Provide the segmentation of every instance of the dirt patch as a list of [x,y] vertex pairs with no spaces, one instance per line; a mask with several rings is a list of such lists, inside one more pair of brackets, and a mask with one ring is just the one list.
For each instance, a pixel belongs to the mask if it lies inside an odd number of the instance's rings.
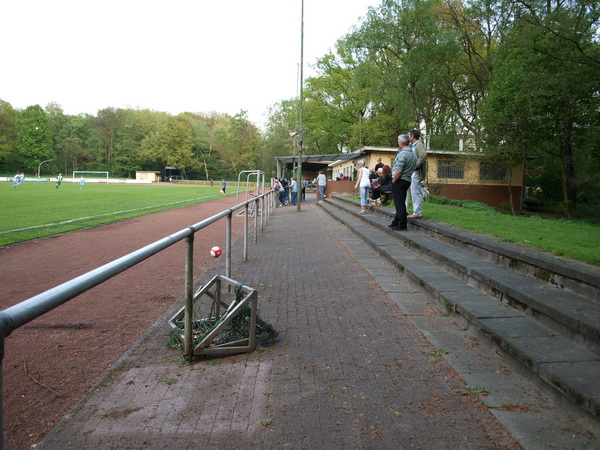
[[[13,332],[6,340],[4,362],[4,397],[5,447],[12,449],[24,449],[39,441],[67,412],[184,292],[184,272],[185,244],[180,242]],[[210,202],[136,218],[117,223],[33,241],[0,249],[0,310],[16,304],[222,211],[235,203],[235,198],[227,197]],[[198,233],[195,239],[194,267],[195,275],[200,275],[213,261],[208,251],[215,245],[225,247],[225,221],[221,220]],[[234,240],[242,232],[243,218],[233,217]]]

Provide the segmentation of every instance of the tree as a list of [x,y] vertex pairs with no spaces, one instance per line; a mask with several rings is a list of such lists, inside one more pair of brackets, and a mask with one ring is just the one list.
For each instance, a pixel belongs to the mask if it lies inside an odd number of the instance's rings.
[[115,138],[118,132],[124,124],[124,117],[122,109],[106,108],[105,109],[99,110],[96,117],[90,118],[90,126],[95,130],[103,145],[103,159],[108,168],[114,168],[115,159],[114,158]]
[[13,146],[17,136],[16,122],[18,115],[17,111],[7,102],[0,100],[0,167],[7,169],[18,169],[12,167],[16,158],[16,152]]
[[[364,73],[375,76],[365,77],[370,83],[370,95],[375,109],[380,105],[387,105],[380,112],[394,116],[399,127],[408,122],[407,127],[420,128],[424,125],[428,135],[436,133],[435,127],[446,124],[435,119],[448,114],[449,104],[445,99],[443,90],[455,82],[448,69],[459,53],[455,31],[444,25],[440,1],[434,0],[398,2],[394,0],[384,0],[378,9],[371,9],[364,24],[346,39],[356,55],[356,59],[364,65]],[[399,129],[395,129],[391,135],[398,134]]]
[[89,129],[86,119],[80,116],[73,116],[65,115],[60,105],[53,103],[49,103],[45,109],[52,138],[52,149],[55,156],[54,166],[58,166],[63,173],[67,173],[74,170],[83,170],[83,163],[93,160],[93,156],[88,150]]
[[292,99],[282,100],[269,108],[267,125],[262,144],[262,151],[260,159],[260,167],[273,178],[277,175],[276,168],[275,157],[296,154],[298,146],[298,135],[292,136],[292,134],[299,132],[299,124],[298,119],[299,107],[298,100]]
[[594,38],[598,17],[587,13],[583,3],[560,2],[554,6],[545,2],[522,4],[515,2],[520,7],[515,22],[506,33],[504,45],[499,54],[489,90],[488,104],[482,122],[488,135],[495,135],[497,141],[504,130],[506,143],[522,154],[547,153],[556,159],[561,169],[561,173],[556,180],[562,180],[563,200],[568,217],[573,217],[577,201],[578,180],[577,173],[577,160],[581,154],[590,154],[590,147],[598,144],[598,132],[600,77],[598,66],[599,47]]
[[170,165],[179,168],[184,178],[186,177],[186,169],[197,169],[199,166],[198,161],[194,159],[192,148],[193,144],[192,135],[194,126],[190,115],[186,113],[173,117],[169,117],[165,124],[156,131],[150,132],[142,142],[142,154],[151,160],[159,162],[164,165]]
[[38,105],[28,107],[19,114],[16,122],[17,134],[17,138],[15,142],[15,148],[18,153],[18,162],[23,165],[23,168],[35,172],[42,161],[53,158],[54,154],[52,150],[51,132],[45,111]]
[[168,121],[169,115],[163,112],[158,112],[146,109],[140,110],[127,109],[122,111],[123,119],[123,126],[119,128],[115,137],[114,154],[114,172],[123,176],[132,176],[136,170],[150,170],[155,168],[154,163],[143,156],[142,147],[142,140],[151,133],[157,131]]
[[256,169],[256,161],[258,160],[260,148],[260,134],[256,126],[248,120],[246,111],[239,111],[230,121],[228,144],[226,148],[221,150],[221,155],[231,162],[232,167],[235,173],[239,173],[242,170],[249,170]]

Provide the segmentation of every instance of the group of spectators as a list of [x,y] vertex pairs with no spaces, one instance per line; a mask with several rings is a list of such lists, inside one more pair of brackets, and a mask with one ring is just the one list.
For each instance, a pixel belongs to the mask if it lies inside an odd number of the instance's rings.
[[[359,190],[361,210],[359,214],[367,214],[369,204],[374,205],[381,205],[380,197],[384,193],[391,192],[396,211],[395,217],[389,227],[393,229],[402,231],[407,230],[407,218],[418,219],[422,218],[422,209],[423,193],[421,187],[421,181],[425,179],[425,163],[427,155],[426,150],[420,139],[420,131],[412,128],[409,133],[398,136],[399,148],[392,163],[392,167],[383,164],[378,157],[376,167],[371,171],[365,165],[365,160],[358,160],[358,177],[354,188]],[[407,206],[407,194],[410,187],[413,207],[413,214],[408,215]]]
[[[421,219],[423,214],[422,208],[423,194],[421,187],[421,181],[425,179],[427,153],[425,147],[420,139],[420,132],[416,129],[411,129],[408,135],[404,134],[398,136],[399,149],[393,162],[392,175],[392,194],[396,211],[395,216],[389,227],[396,230],[403,231],[407,230],[407,219]],[[413,214],[408,215],[406,201],[409,187],[411,189],[411,193],[413,208]]]
[[378,157],[376,166],[371,170],[366,167],[365,160],[358,160],[358,177],[354,188],[359,190],[361,201],[361,209],[360,214],[366,214],[369,203],[374,206],[381,205],[381,195],[392,191],[392,172],[390,166],[382,164],[381,157]]
[[[402,231],[407,230],[407,219],[421,219],[423,214],[422,208],[423,194],[421,183],[425,178],[425,165],[427,154],[425,147],[420,139],[420,131],[416,129],[411,129],[408,134],[398,135],[399,148],[392,163],[392,167],[383,164],[381,157],[377,158],[377,163],[372,171],[367,167],[364,159],[358,160],[358,172],[355,189],[359,190],[361,210],[358,214],[367,214],[369,205],[381,205],[381,195],[391,192],[396,211],[394,218],[389,227],[393,229]],[[274,178],[272,182],[272,188],[278,192],[278,198],[281,206],[286,206],[291,191],[291,204],[296,205],[299,185],[296,178],[292,177],[290,184],[285,178]],[[316,178],[321,203],[325,197],[326,177],[321,170]],[[407,195],[410,188],[414,214],[408,215]],[[302,179],[302,194],[305,199],[306,180]]]
[[[298,200],[298,193],[299,185],[296,177],[292,177],[289,182],[284,178],[273,178],[272,183],[272,188],[278,192],[278,199],[281,206],[286,206],[291,203],[291,205],[296,205]],[[302,199],[305,199],[306,180],[302,179]]]

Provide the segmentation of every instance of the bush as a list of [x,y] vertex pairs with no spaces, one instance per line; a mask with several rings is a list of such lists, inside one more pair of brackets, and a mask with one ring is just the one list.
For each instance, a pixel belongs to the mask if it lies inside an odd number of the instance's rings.
[[470,200],[456,200],[441,196],[431,196],[430,201],[436,203],[443,205],[455,206],[473,210],[492,213],[496,213],[497,211],[495,208],[481,202]]

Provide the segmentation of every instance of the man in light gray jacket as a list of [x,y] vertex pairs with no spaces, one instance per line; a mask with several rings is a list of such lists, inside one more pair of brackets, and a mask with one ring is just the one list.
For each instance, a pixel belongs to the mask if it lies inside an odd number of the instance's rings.
[[411,194],[413,206],[413,214],[409,215],[408,218],[415,219],[420,219],[423,215],[422,207],[423,197],[421,186],[421,182],[425,180],[426,170],[426,164],[427,153],[424,145],[420,139],[420,131],[416,129],[411,129],[409,133],[412,151],[413,151],[417,158],[417,165],[411,176]]
[[392,194],[396,210],[395,216],[389,227],[395,230],[402,231],[407,230],[407,220],[406,197],[409,186],[410,188],[412,174],[415,170],[417,162],[417,157],[412,151],[409,145],[409,135],[399,135],[398,142],[400,147],[393,162],[392,173]]

